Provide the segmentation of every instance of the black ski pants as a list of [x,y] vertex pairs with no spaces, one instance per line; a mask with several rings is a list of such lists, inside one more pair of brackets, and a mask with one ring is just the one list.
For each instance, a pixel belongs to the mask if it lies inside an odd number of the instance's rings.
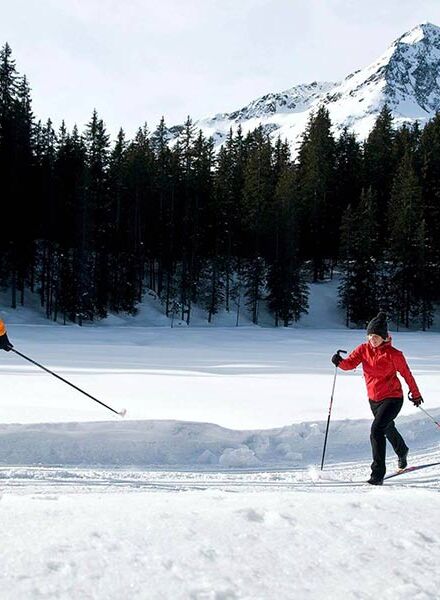
[[385,461],[386,453],[386,439],[388,439],[397,455],[402,456],[409,450],[401,435],[397,430],[395,426],[394,420],[402,408],[403,402],[403,398],[387,398],[378,402],[369,401],[374,417],[372,425],[370,438],[372,450],[373,460],[371,467],[373,476],[377,478],[383,478],[386,471]]

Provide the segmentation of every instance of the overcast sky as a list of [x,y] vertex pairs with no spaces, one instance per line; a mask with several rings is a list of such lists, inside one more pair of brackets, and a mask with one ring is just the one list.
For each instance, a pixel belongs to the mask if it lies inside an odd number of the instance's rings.
[[189,113],[194,119],[240,108],[265,93],[284,90],[296,84],[318,80],[337,81],[356,69],[366,66],[384,51],[394,39],[418,24],[427,21],[440,25],[440,0],[1,0],[0,43],[9,42],[20,73],[27,75],[31,85],[34,110],[37,117],[45,120],[50,116],[57,126],[63,117],[70,128],[76,122],[81,130],[95,107],[113,135],[121,125],[130,137],[145,120],[153,130],[163,114],[168,125],[181,123]]

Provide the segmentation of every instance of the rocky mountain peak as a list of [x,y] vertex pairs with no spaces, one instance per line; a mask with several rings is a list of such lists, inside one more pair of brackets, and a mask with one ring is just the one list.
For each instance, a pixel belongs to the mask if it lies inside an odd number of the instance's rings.
[[[194,124],[207,136],[212,136],[217,148],[224,142],[231,128],[235,131],[239,124],[245,134],[261,125],[270,137],[280,137],[289,141],[294,155],[311,113],[323,104],[328,109],[336,135],[346,126],[362,140],[367,137],[383,105],[387,103],[391,109],[396,126],[417,121],[423,124],[440,109],[440,27],[430,23],[422,23],[403,34],[392,43],[381,56],[366,67],[357,70],[350,74],[341,83],[318,82],[296,85],[282,92],[269,93],[251,102],[246,106],[230,113],[220,113],[212,117],[198,121]],[[174,127],[172,136],[178,132],[178,127]]]

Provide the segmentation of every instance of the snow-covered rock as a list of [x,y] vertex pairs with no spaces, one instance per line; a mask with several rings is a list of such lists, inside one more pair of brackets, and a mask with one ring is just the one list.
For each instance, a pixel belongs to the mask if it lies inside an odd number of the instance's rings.
[[219,464],[224,467],[233,467],[237,468],[258,466],[260,462],[256,456],[254,451],[246,446],[243,446],[239,448],[226,448],[219,459]]

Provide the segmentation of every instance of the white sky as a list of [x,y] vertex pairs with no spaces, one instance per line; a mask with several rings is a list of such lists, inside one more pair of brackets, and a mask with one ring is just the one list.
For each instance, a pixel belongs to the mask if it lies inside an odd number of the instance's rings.
[[0,44],[8,41],[12,48],[19,72],[28,76],[32,89],[35,113],[40,119],[52,118],[57,126],[63,117],[70,128],[76,122],[81,130],[95,107],[113,135],[121,125],[130,137],[145,120],[153,130],[163,113],[168,125],[182,123],[189,113],[194,119],[240,108],[265,93],[284,90],[296,84],[318,80],[337,81],[356,69],[366,66],[381,54],[395,38],[420,23],[428,21],[440,25],[440,0],[116,0],[1,0]]

